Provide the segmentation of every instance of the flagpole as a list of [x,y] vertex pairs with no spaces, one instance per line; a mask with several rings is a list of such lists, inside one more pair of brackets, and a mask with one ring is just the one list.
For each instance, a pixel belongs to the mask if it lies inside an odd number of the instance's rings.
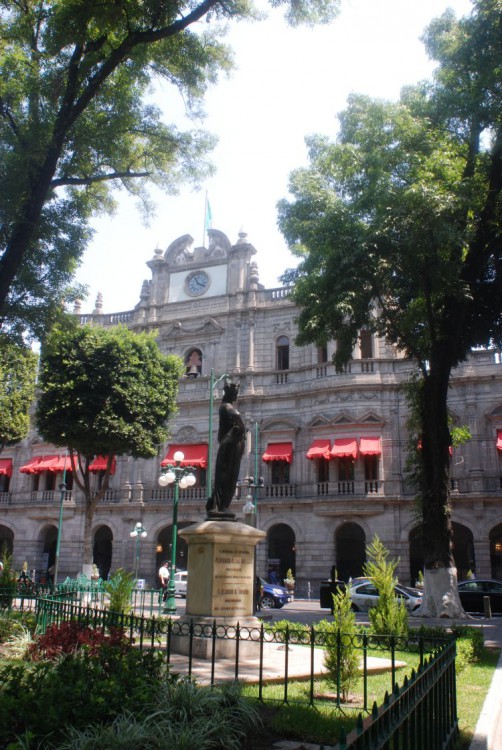
[[207,190],[206,189],[205,194],[204,210],[203,227],[203,232],[202,247],[206,246],[205,245],[206,229],[207,216],[208,194]]

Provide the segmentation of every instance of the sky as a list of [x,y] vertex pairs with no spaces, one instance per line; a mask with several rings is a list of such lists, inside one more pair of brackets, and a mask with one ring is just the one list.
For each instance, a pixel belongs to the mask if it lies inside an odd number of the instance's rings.
[[[137,304],[143,280],[152,278],[147,264],[157,247],[164,249],[184,233],[193,236],[195,246],[208,245],[204,235],[205,198],[206,190],[211,209],[213,228],[223,231],[233,245],[242,230],[256,249],[260,280],[267,288],[280,286],[279,274],[296,263],[277,227],[277,201],[288,197],[288,177],[295,168],[309,165],[304,137],[316,133],[337,137],[337,115],[346,108],[347,98],[352,92],[388,100],[397,100],[402,87],[430,77],[434,68],[419,38],[430,21],[450,6],[459,17],[471,10],[471,0],[342,0],[341,15],[326,27],[290,29],[279,11],[269,11],[266,21],[234,24],[225,40],[234,50],[236,70],[208,90],[205,99],[206,118],[199,124],[220,139],[211,157],[217,173],[201,185],[198,192],[186,187],[176,197],[152,190],[156,213],[146,226],[132,199],[122,192],[115,193],[120,206],[114,216],[98,217],[92,223],[95,233],[75,279],[89,286],[89,295],[82,305],[82,312],[92,311],[98,293],[102,293],[104,314],[130,310]],[[168,121],[183,125],[181,108],[167,91],[158,90],[155,96]]]

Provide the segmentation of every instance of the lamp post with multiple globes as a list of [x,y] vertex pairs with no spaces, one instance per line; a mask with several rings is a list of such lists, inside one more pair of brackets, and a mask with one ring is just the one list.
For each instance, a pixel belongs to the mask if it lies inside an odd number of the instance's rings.
[[135,575],[136,581],[138,578],[139,563],[140,551],[140,542],[142,538],[146,538],[147,534],[146,530],[143,526],[141,522],[136,522],[134,529],[130,533],[131,538],[136,538],[135,566]]
[[181,466],[185,456],[182,451],[175,451],[173,458],[176,465],[168,465],[165,472],[160,475],[158,482],[162,488],[174,483],[173,504],[172,538],[171,551],[171,566],[166,600],[163,612],[167,614],[176,614],[175,587],[176,559],[177,535],[177,517],[179,494],[179,488],[184,489],[192,486],[196,483],[195,469],[190,466]]

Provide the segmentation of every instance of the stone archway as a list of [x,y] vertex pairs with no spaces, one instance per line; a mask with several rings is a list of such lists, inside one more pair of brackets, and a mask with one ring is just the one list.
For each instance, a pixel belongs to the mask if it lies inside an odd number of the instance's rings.
[[[172,524],[163,528],[157,535],[156,550],[156,584],[160,585],[157,574],[159,569],[164,561],[168,562],[170,568],[171,563],[172,543]],[[181,538],[178,533],[176,545],[176,570],[187,570],[188,562],[188,545],[185,539]],[[193,525],[193,521],[179,522],[177,526],[178,531],[187,527]]]
[[9,556],[12,556],[13,552],[14,535],[13,531],[4,525],[0,524],[0,560],[3,556],[5,551]]
[[100,578],[103,580],[108,580],[109,573],[111,568],[113,548],[113,534],[111,530],[108,526],[104,525],[98,528],[94,533],[93,552],[93,562],[98,568]]
[[418,580],[419,574],[421,571],[423,574],[424,564],[423,539],[422,534],[422,526],[420,525],[412,529],[409,534],[409,552],[410,574],[410,582],[411,586],[415,586]]
[[[41,553],[41,559],[37,561],[36,568],[38,572],[39,582],[46,583],[50,578],[49,571],[55,564],[56,556],[57,538],[58,532],[56,526],[48,525],[42,530],[39,536],[39,549]],[[28,568],[31,569],[31,561],[28,560]]]
[[294,531],[289,525],[283,523],[279,523],[272,526],[267,532],[268,552],[268,571],[274,571],[280,582],[285,578],[288,570],[291,569],[294,577],[296,577],[296,554],[295,549],[296,539]]
[[502,524],[499,524],[491,529],[489,537],[490,545],[491,577],[497,580],[502,580]]
[[452,522],[453,532],[453,544],[452,549],[457,571],[457,577],[459,581],[467,578],[469,571],[474,574],[476,566],[475,560],[473,535],[470,529],[461,523]]
[[[452,550],[455,564],[457,571],[457,577],[459,581],[467,578],[468,572],[475,573],[475,561],[473,536],[471,530],[463,524],[452,522],[453,535]],[[423,542],[422,537],[421,526],[417,526],[410,532],[409,539],[410,570],[411,584],[414,585],[418,577],[418,572],[423,571],[424,565]]]
[[336,566],[337,574],[340,580],[348,581],[351,578],[355,578],[363,575],[363,567],[366,560],[366,541],[365,532],[359,524],[352,522],[343,523],[336,531],[335,536]]

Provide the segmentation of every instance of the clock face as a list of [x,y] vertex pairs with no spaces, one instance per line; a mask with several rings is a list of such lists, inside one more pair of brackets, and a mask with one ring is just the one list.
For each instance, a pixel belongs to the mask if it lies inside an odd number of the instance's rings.
[[187,277],[185,283],[186,292],[192,296],[198,296],[203,294],[208,288],[210,283],[210,279],[208,275],[204,270],[191,272]]

